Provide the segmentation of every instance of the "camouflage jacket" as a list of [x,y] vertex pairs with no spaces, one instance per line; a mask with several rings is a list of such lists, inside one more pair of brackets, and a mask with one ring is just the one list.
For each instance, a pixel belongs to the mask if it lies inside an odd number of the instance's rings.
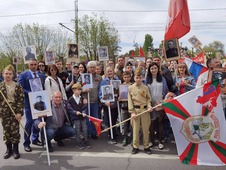
[[[24,96],[23,89],[20,85],[16,83],[15,91],[14,96],[14,102],[12,103],[10,103],[12,108],[16,114],[19,113],[23,116],[24,112],[23,113],[24,105]],[[1,92],[0,95],[0,118],[9,117],[7,116],[14,115],[4,99],[2,95],[3,94],[7,100],[7,92],[5,84],[5,82],[1,82],[0,84],[0,88]]]

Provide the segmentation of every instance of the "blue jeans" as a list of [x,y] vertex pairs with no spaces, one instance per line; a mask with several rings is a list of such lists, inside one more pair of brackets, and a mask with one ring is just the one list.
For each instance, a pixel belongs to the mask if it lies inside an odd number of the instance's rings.
[[57,141],[60,140],[71,137],[75,135],[75,129],[70,125],[63,125],[63,126],[57,129],[52,128],[48,128],[46,129],[47,135],[47,140],[50,141],[53,139]]
[[25,129],[28,134],[28,137],[26,133],[24,133],[24,141],[23,145],[26,146],[30,146],[31,143],[30,138],[32,132],[32,140],[33,142],[38,140],[39,136],[39,130],[34,127],[34,119],[33,121],[31,112],[30,107],[25,107],[25,112],[26,120]]
[[90,116],[97,118],[99,118],[99,104],[97,103],[90,103]]

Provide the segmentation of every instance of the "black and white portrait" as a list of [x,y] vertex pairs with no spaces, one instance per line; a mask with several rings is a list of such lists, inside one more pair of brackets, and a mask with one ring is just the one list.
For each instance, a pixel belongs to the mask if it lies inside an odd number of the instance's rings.
[[121,80],[111,80],[111,84],[113,87],[114,97],[118,97],[119,95],[119,87],[121,83]]
[[111,85],[103,85],[105,86],[101,86],[102,94],[102,98],[103,102],[113,102],[114,101],[114,97],[113,86]]
[[129,85],[120,84],[122,85],[119,86],[119,100],[122,101],[127,101],[128,99],[128,89]]
[[163,41],[164,54],[166,62],[167,61],[176,60],[180,59],[180,52],[178,42],[179,41],[175,38],[176,39],[172,39]]
[[41,95],[37,95],[39,96],[36,96],[36,102],[34,104],[34,109],[38,111],[43,111],[47,109],[45,102],[44,103],[43,98]]
[[23,51],[24,61],[26,65],[28,63],[30,59],[37,59],[36,56],[36,51],[35,46],[31,45],[33,46],[28,46],[23,48]]
[[99,61],[108,61],[109,60],[108,51],[108,47],[106,46],[101,46],[103,47],[99,47],[98,50]]
[[215,80],[219,80],[221,92],[222,94],[226,94],[226,69],[222,68],[215,68],[209,72],[208,78],[208,82],[214,81]]
[[55,64],[55,52],[51,51],[45,51],[45,56],[44,54],[45,58],[45,61],[46,65],[50,65]]
[[93,88],[91,87],[93,87],[92,74],[88,73],[83,73],[82,76],[82,81],[83,89]]
[[50,101],[47,91],[43,90],[45,91],[40,91],[32,92],[28,93],[29,97],[30,106],[31,106],[32,119],[38,119],[36,118],[41,117],[52,116],[52,112],[51,108]]
[[78,58],[78,45],[76,44],[69,44],[68,47],[68,58],[74,58],[72,57]]
[[197,49],[203,44],[198,40],[199,39],[195,36],[193,36],[187,40],[191,43],[191,45]]
[[42,83],[41,84],[41,79],[39,78],[35,78],[33,79],[29,79],[30,87],[32,92],[41,91],[43,90]]

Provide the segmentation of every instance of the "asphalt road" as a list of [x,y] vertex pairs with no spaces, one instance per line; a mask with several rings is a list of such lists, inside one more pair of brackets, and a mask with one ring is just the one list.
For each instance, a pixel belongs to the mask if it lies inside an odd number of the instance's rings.
[[[145,154],[142,150],[143,150],[142,146],[140,147],[141,151],[138,155],[132,155],[131,152],[132,149],[130,145],[124,148],[121,144],[121,138],[118,144],[110,144],[107,142],[108,138],[106,133],[102,134],[98,140],[90,139],[90,141],[92,148],[88,149],[80,150],[76,148],[74,143],[75,139],[73,138],[65,140],[64,143],[67,145],[63,147],[58,147],[56,143],[53,141],[54,152],[50,154],[50,158],[51,166],[48,165],[47,156],[45,148],[31,145],[33,151],[30,153],[25,152],[22,144],[23,142],[23,137],[21,140],[20,147],[21,159],[16,160],[12,157],[6,160],[2,159],[6,149],[3,142],[2,133],[2,126],[0,126],[0,169],[3,170],[71,170],[153,170],[216,170],[221,170],[226,169],[226,167],[194,166],[183,165],[178,159],[175,143],[166,143],[164,149],[160,151],[157,147],[152,148],[154,154],[150,155]],[[21,130],[21,134],[23,134],[22,129]],[[24,123],[24,117],[22,123]]]

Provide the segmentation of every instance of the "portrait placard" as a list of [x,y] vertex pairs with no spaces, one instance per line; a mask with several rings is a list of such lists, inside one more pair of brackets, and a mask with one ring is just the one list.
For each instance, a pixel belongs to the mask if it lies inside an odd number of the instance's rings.
[[163,42],[163,49],[165,61],[179,60],[181,58],[180,54],[180,50],[178,40],[177,38],[173,38],[175,39],[165,40]]
[[82,81],[83,89],[86,89],[93,88],[93,85],[92,74],[88,73],[83,73],[82,76]]
[[196,48],[197,49],[202,46],[202,44],[198,39],[196,36],[192,36],[192,37],[188,39],[188,40],[192,46]]
[[68,58],[78,58],[78,45],[76,44],[68,44]]
[[13,57],[13,64],[22,64],[22,57],[20,56],[17,56]]
[[118,97],[119,95],[119,87],[121,83],[121,80],[111,80],[110,83],[113,87],[114,97]]
[[113,86],[111,85],[103,85],[105,86],[101,86],[102,98],[103,102],[114,102],[114,97]]
[[41,84],[41,79],[39,78],[35,78],[33,79],[29,79],[30,87],[32,92],[41,91],[43,90],[42,83]]
[[32,92],[28,93],[29,97],[30,107],[31,107],[32,119],[37,119],[39,117],[46,117],[52,116],[51,106],[49,97],[47,92],[46,90],[44,91]]
[[219,80],[221,92],[222,94],[226,94],[226,69],[224,68],[215,68],[209,72],[208,77],[208,82],[210,82],[217,79]]
[[102,46],[98,48],[98,51],[99,61],[108,61],[109,59],[108,51],[108,47],[106,46]]
[[127,101],[128,99],[128,87],[131,85],[127,85],[121,84],[119,87],[119,101]]
[[29,46],[23,48],[23,53],[24,63],[27,64],[28,63],[30,59],[37,59],[36,54],[36,49],[34,45]]
[[56,53],[53,51],[45,51],[44,55],[45,57],[45,61],[46,65],[50,65],[55,64]]

